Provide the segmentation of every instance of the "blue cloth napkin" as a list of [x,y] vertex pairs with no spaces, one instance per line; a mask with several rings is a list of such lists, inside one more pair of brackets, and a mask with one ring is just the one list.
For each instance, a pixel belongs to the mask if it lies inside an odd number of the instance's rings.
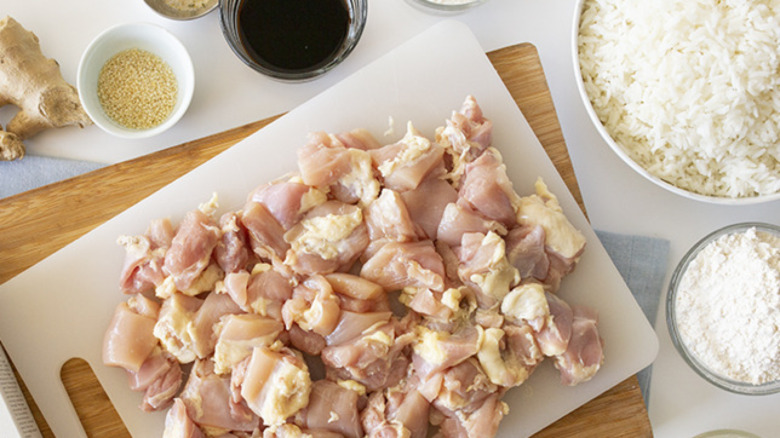
[[[666,272],[670,244],[667,240],[643,236],[619,234],[596,229],[596,233],[651,325],[654,327]],[[646,406],[648,405],[652,364],[639,372],[637,376]]]
[[28,155],[19,160],[11,161],[0,161],[0,198],[5,198],[29,190],[79,175],[105,166],[105,164],[87,161],[73,160],[40,156]]

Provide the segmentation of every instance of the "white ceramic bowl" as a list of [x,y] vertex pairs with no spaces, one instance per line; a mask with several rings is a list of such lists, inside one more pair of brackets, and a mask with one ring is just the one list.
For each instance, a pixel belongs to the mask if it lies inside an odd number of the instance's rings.
[[[103,32],[90,43],[83,54],[79,65],[77,77],[77,86],[82,105],[95,124],[108,133],[123,138],[145,138],[164,132],[178,122],[186,111],[191,101],[194,89],[194,71],[191,59],[185,47],[175,36],[165,29],[156,25],[140,23],[118,25]],[[177,80],[177,100],[169,117],[163,123],[148,129],[134,129],[123,126],[108,117],[99,101],[97,90],[99,73],[104,64],[118,52],[134,48],[144,50],[157,55],[170,66]]]
[[641,165],[632,159],[624,147],[614,140],[602,123],[595,111],[585,88],[580,68],[578,47],[580,19],[584,4],[586,0],[577,0],[573,18],[571,41],[571,49],[578,92],[590,119],[601,136],[614,152],[632,169],[651,182],[671,192],[690,199],[714,204],[727,205],[745,205],[762,203],[780,200],[780,193],[750,197],[733,198],[727,197],[710,196],[697,193],[681,188],[666,181],[651,173]]

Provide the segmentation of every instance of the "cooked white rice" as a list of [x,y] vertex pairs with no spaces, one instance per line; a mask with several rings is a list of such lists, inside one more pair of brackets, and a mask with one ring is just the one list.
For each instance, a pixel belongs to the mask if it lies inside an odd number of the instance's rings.
[[584,85],[595,111],[609,133],[625,150],[631,158],[654,175],[678,187],[701,194],[729,198],[758,196],[780,192],[780,25],[780,0],[587,0],[584,5],[579,29],[579,56]]

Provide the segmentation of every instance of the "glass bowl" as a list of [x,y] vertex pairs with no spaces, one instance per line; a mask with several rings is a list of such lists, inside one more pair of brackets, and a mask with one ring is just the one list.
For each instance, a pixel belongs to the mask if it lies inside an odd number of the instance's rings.
[[768,233],[780,239],[780,226],[765,223],[751,222],[744,222],[723,227],[709,234],[697,242],[683,257],[677,266],[671,278],[666,303],[666,316],[668,328],[672,342],[686,363],[698,374],[707,381],[717,387],[735,393],[749,395],[764,395],[780,392],[780,379],[760,384],[754,384],[725,376],[710,369],[706,363],[696,356],[686,344],[678,326],[680,315],[677,308],[680,285],[683,277],[691,264],[701,252],[713,242],[724,236],[745,232],[753,227],[758,232]]
[[733,429],[719,429],[706,432],[695,436],[694,438],[761,438],[754,434],[745,431]]
[[410,0],[406,1],[414,6],[418,6],[430,11],[430,10],[442,13],[455,13],[462,12],[471,8],[487,2],[487,0]]
[[149,7],[161,16],[174,20],[190,20],[202,17],[206,15],[218,7],[219,0],[203,0],[199,2],[185,2],[182,0],[144,0]]
[[312,79],[329,71],[344,61],[357,45],[363,32],[367,18],[367,6],[368,0],[345,0],[348,14],[348,28],[345,36],[333,53],[322,62],[306,68],[283,68],[261,60],[247,47],[239,25],[239,16],[245,0],[220,0],[219,9],[222,32],[229,46],[239,59],[253,69],[272,78],[284,81],[302,81]]

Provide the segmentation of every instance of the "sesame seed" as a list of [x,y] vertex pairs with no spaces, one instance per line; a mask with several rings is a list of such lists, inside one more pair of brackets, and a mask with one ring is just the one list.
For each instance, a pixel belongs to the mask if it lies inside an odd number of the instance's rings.
[[171,113],[175,105],[177,97],[177,80],[170,66],[157,55],[141,49],[129,49],[117,53],[104,64],[98,78],[98,97],[105,112],[112,120],[125,127],[133,129],[147,129],[157,126],[165,121]]

